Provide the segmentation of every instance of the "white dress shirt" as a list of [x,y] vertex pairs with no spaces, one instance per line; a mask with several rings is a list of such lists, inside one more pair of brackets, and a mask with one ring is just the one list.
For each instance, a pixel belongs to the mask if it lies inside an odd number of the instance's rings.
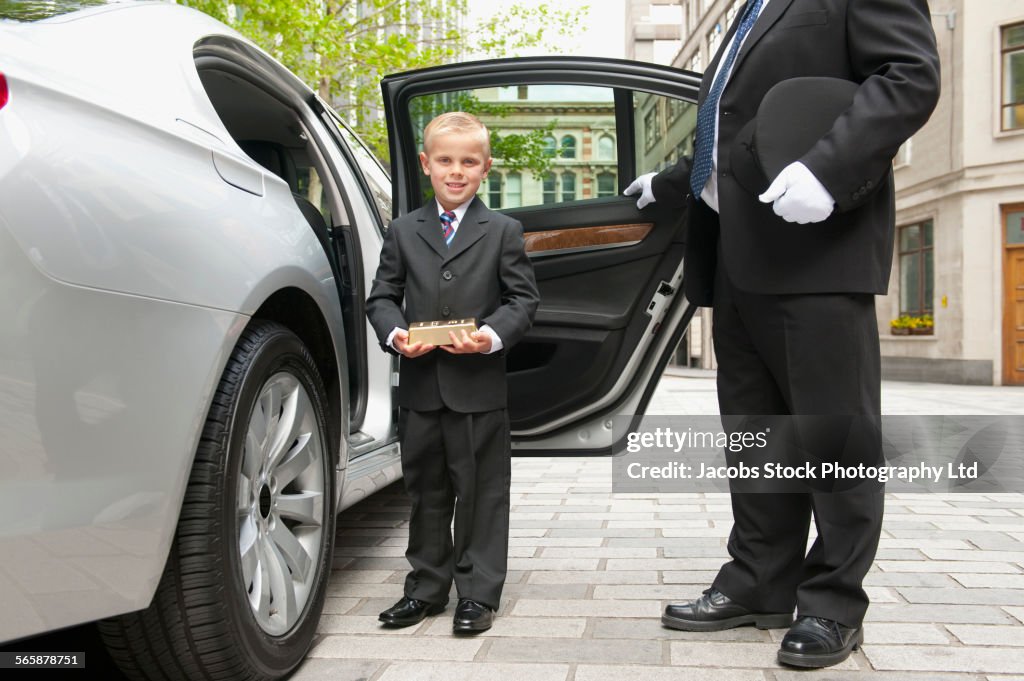
[[[716,105],[714,121],[714,141],[712,149],[712,165],[711,174],[701,194],[701,199],[716,212],[719,212],[717,172],[718,160],[718,130],[719,110],[721,97]],[[716,80],[725,61],[724,57],[728,54],[735,39],[735,34],[721,53],[723,57],[719,62],[715,75]],[[763,0],[758,16],[764,9],[770,0]],[[731,74],[731,70],[726,76],[726,85]],[[744,41],[750,36],[749,32],[744,37]]]
[[[503,348],[503,344],[499,336],[490,326],[485,324],[484,326],[480,327],[479,331],[490,336],[491,340],[491,349],[487,352],[482,354],[490,354],[499,351]],[[472,198],[453,209],[456,218],[452,221],[453,233],[457,233],[458,228],[467,211],[469,206],[473,199]],[[387,340],[387,345],[397,351],[393,344],[393,340],[396,333],[400,330],[399,327],[395,327],[389,334]],[[435,203],[438,213],[438,228],[440,231],[440,216],[446,211],[435,198]]]

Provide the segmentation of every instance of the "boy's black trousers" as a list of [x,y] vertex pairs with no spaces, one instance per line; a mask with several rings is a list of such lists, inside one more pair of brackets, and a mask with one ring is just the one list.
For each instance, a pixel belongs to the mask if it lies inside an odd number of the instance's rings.
[[[506,409],[474,413],[462,413],[443,408],[435,411],[401,410],[399,423],[403,472],[406,490],[412,502],[407,556],[412,568],[405,581],[405,596],[432,603],[446,603],[453,579],[460,598],[468,598],[497,610],[507,571],[510,489],[510,430]],[[454,515],[454,534],[451,528]]]

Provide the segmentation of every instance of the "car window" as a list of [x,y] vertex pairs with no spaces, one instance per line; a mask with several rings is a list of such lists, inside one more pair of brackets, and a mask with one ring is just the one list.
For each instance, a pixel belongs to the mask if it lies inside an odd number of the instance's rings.
[[375,206],[380,216],[382,228],[386,229],[392,217],[392,203],[390,178],[376,158],[363,143],[344,123],[340,121],[326,105],[324,109],[331,111],[330,119],[345,141],[351,151],[368,186],[372,195]]
[[636,153],[637,174],[659,171],[674,164],[679,158],[693,155],[693,143],[696,126],[696,105],[690,102],[665,96],[636,92],[634,96],[634,127],[636,131]]
[[[491,131],[493,166],[478,195],[491,209],[507,209],[598,198],[617,195],[619,171],[617,153],[618,136],[613,89],[604,87],[545,84],[483,88],[415,97],[410,102],[410,115],[415,131],[417,150],[422,149],[422,130],[433,117],[447,111],[462,110],[477,115]],[[432,195],[429,178],[420,174],[420,187],[425,199]]]

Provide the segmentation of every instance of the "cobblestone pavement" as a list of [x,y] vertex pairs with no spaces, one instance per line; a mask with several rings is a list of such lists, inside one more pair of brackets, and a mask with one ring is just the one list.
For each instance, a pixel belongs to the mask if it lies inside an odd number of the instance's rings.
[[[399,599],[407,564],[404,558],[408,505],[399,483],[349,510],[340,517],[333,577],[318,641],[294,680],[447,681],[659,681],[663,679],[765,681],[805,678],[895,680],[993,679],[1024,681],[1024,494],[889,494],[880,551],[865,584],[873,603],[866,618],[864,647],[844,663],[827,671],[801,672],[777,666],[774,655],[784,630],[767,631],[745,628],[711,634],[693,634],[661,628],[659,614],[666,603],[699,595],[726,557],[725,542],[732,521],[727,494],[612,495],[610,460],[599,458],[517,458],[513,460],[510,573],[494,629],[472,639],[451,635],[452,610],[407,629],[387,630],[377,625],[377,613]],[[889,414],[1024,414],[1024,389],[888,383],[883,386],[883,409]],[[703,372],[681,372],[663,379],[650,409],[651,414],[716,414],[714,379]]]

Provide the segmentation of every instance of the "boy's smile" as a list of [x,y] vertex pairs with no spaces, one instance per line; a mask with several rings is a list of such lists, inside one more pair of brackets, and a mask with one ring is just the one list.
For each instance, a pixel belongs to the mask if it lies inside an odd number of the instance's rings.
[[421,165],[425,174],[430,177],[431,183],[438,201],[445,210],[451,210],[471,199],[477,192],[493,161],[486,152],[484,143],[478,134],[471,133],[447,132],[431,135],[427,150],[420,154]]

